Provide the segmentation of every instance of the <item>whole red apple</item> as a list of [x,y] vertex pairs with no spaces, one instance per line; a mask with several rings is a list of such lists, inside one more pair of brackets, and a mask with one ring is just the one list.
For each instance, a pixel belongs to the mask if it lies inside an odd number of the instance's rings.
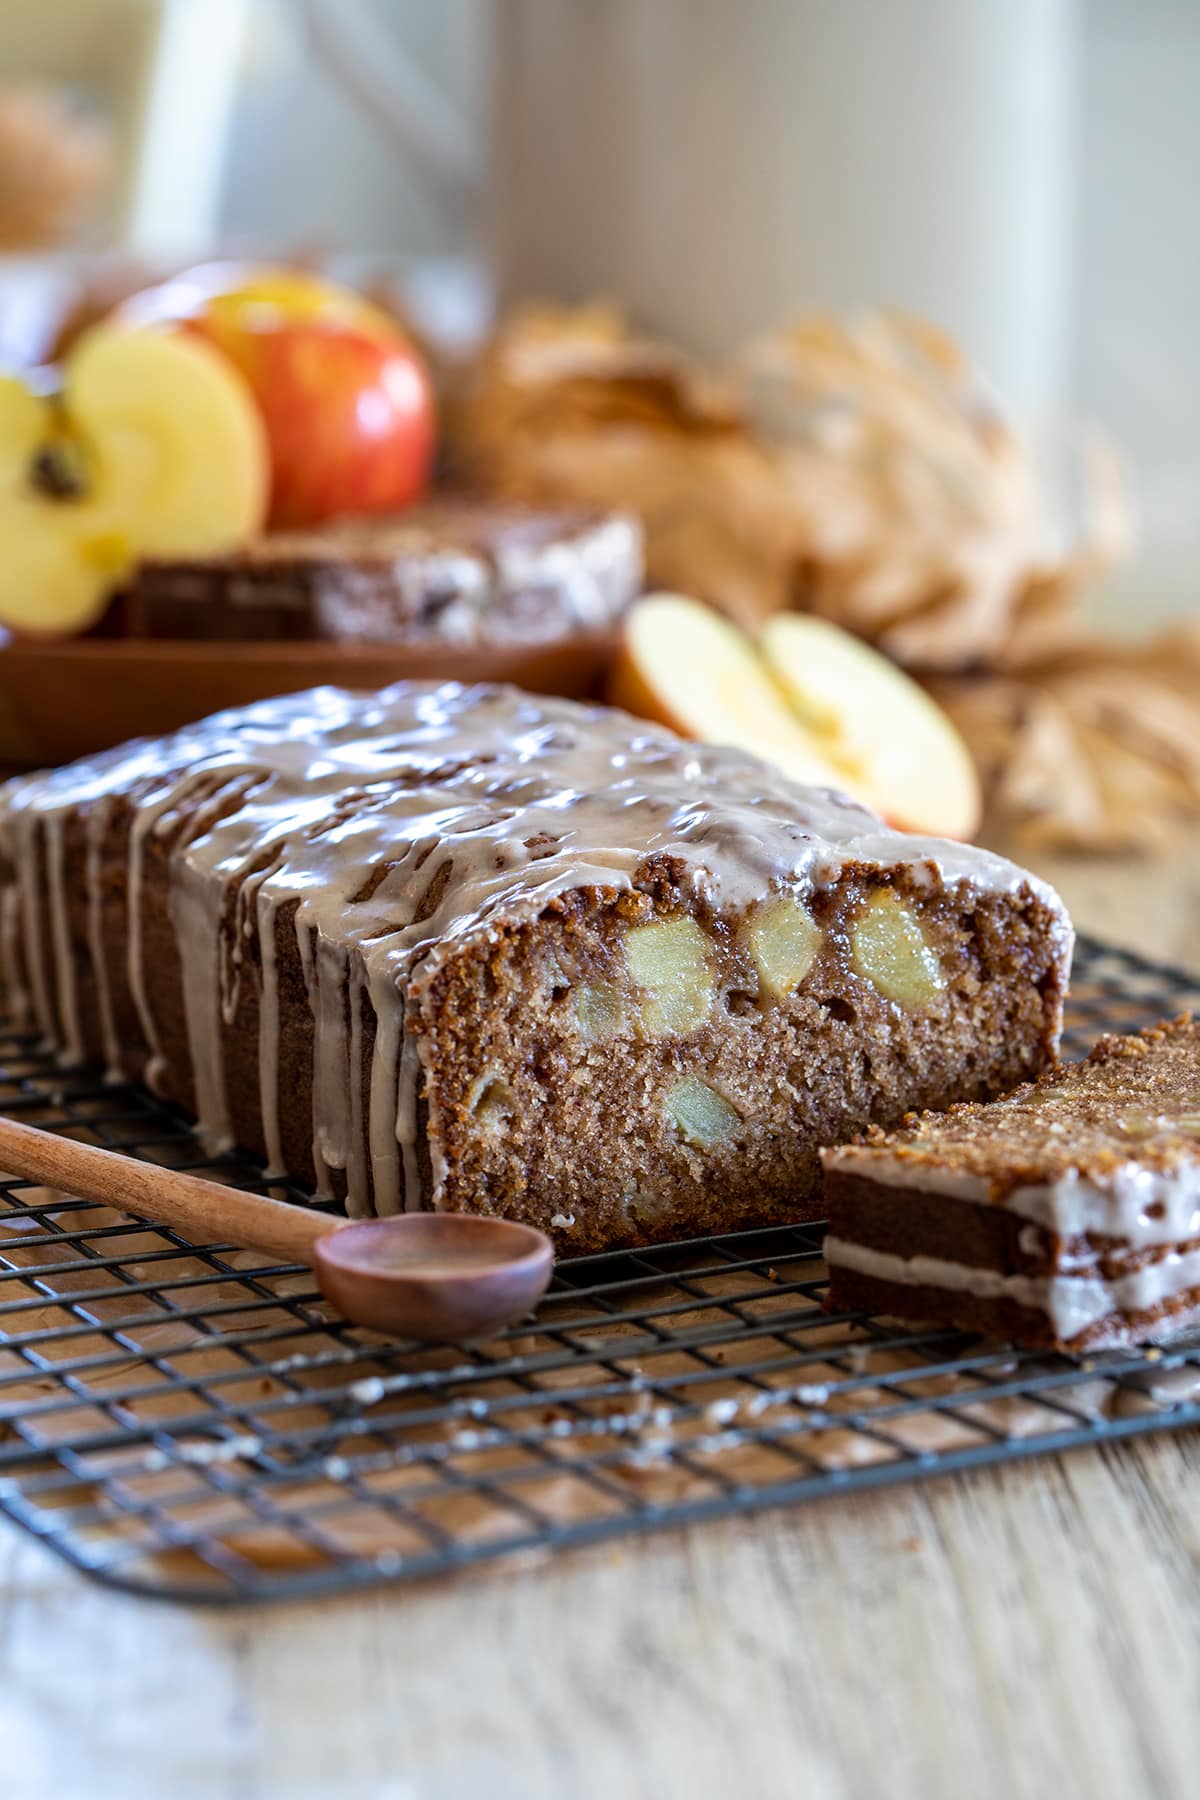
[[425,366],[394,320],[350,289],[297,269],[211,263],[132,297],[119,310],[124,321],[194,332],[222,351],[247,381],[265,424],[272,465],[270,525],[309,526],[339,514],[401,510],[420,496],[428,481],[436,444],[433,392]]
[[428,483],[436,440],[431,382],[419,357],[403,339],[385,341],[317,320],[274,321],[259,328],[220,329],[201,315],[187,325],[219,346],[244,376],[260,408],[266,428],[272,463],[270,523],[278,528],[311,525],[340,514],[396,511],[416,501]]

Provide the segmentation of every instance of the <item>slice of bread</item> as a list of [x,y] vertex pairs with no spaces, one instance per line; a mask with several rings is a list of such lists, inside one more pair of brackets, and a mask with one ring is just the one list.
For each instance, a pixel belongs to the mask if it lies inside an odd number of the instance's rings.
[[1062,1068],[1000,1101],[955,1107],[942,1116],[913,1117],[895,1132],[876,1131],[857,1144],[823,1152],[828,1213],[829,1306],[836,1310],[864,1310],[958,1325],[1034,1346],[1080,1350],[1153,1341],[1195,1324],[1200,1308],[1200,1025],[1184,1017],[1130,1037],[1104,1037],[1084,1062]]
[[388,643],[440,641],[479,644],[539,641],[612,627],[643,584],[641,529],[631,517],[583,508],[537,510],[463,497],[442,497],[398,516],[342,520],[324,528],[266,535],[235,555],[183,561],[146,561],[123,597],[119,617],[128,636],[161,638],[279,641],[290,639]]

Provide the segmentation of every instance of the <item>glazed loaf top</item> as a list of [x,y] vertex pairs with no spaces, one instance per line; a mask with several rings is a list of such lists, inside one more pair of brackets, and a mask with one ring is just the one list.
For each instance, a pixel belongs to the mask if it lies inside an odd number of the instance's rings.
[[[1057,896],[1009,861],[967,845],[900,835],[841,794],[796,786],[751,755],[691,743],[609,709],[529,696],[508,688],[402,683],[372,695],[323,688],[220,714],[162,740],[140,741],[49,773],[14,779],[0,793],[0,843],[16,876],[1,894],[0,935],[10,993],[73,1058],[84,1052],[63,870],[64,821],[78,813],[86,826],[91,952],[111,1066],[119,1065],[100,938],[100,848],[118,830],[127,846],[128,977],[150,1053],[146,1077],[153,1086],[162,1064],[145,988],[140,895],[150,834],[170,834],[170,912],[181,955],[197,1114],[211,1142],[231,1139],[221,1025],[233,1017],[248,939],[257,937],[261,961],[259,1073],[265,1138],[273,1167],[281,1168],[278,1080],[279,1004],[274,972],[277,913],[289,904],[315,1025],[314,1138],[327,1165],[348,1170],[351,1206],[363,1202],[352,1139],[367,1129],[377,1211],[419,1193],[416,1152],[421,1050],[405,1019],[407,993],[418,960],[426,972],[467,934],[487,934],[572,889],[630,890],[667,859],[676,885],[717,914],[734,915],[780,887],[802,896],[834,883],[849,864],[902,868],[917,885],[968,883],[975,891],[1034,891],[1060,920],[1062,962],[1069,956],[1070,926]],[[377,1019],[368,1125],[350,1074],[364,991]],[[50,931],[38,932],[40,866],[48,899]]]

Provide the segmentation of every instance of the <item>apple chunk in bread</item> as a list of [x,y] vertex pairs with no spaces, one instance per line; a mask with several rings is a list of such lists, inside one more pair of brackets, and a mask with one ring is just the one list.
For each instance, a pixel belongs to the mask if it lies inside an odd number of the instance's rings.
[[102,614],[111,590],[141,553],[161,556],[218,554],[242,543],[261,526],[266,511],[268,464],[261,424],[243,380],[206,344],[103,326],[83,336],[66,362],[59,393],[44,398],[13,378],[0,379],[0,623],[24,632],[54,634],[83,630]]
[[852,766],[856,773],[851,791],[899,828],[955,838],[970,838],[979,826],[981,804],[979,780],[968,749],[949,719],[916,682],[877,651],[824,620],[802,615],[778,615],[767,622],[762,639],[763,654],[800,720],[832,760]]
[[690,916],[638,926],[629,932],[625,944],[626,960],[633,979],[646,993],[640,1012],[644,1026],[653,1035],[694,1030],[709,1017],[714,999],[714,987],[708,960],[708,943],[701,929]]
[[821,944],[821,932],[805,907],[793,897],[784,897],[769,905],[749,924],[743,927],[739,936],[749,950],[763,988],[771,996],[777,998],[789,993],[804,979],[815,959]]
[[684,596],[663,593],[645,597],[630,612],[610,689],[612,703],[690,737],[749,750],[776,764],[795,780],[812,785],[846,788],[847,776],[796,721],[785,698],[772,681],[751,643],[737,628],[710,607]]
[[667,1097],[664,1109],[686,1142],[699,1149],[710,1150],[730,1140],[741,1125],[741,1115],[724,1097],[706,1083],[695,1077],[688,1077],[678,1084]]
[[947,985],[936,954],[927,940],[917,917],[895,894],[885,890],[872,894],[853,929],[851,941],[851,962],[856,973],[872,984],[884,997],[911,1011],[929,1005]]

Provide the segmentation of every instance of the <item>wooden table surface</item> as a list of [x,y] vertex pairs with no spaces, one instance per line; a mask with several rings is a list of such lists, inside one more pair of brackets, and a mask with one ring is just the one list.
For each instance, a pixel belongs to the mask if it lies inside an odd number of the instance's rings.
[[[705,1800],[706,1796],[826,1800],[1012,1800],[1019,1796],[1171,1800],[1200,1793],[1200,1434],[1169,1435],[673,1533],[521,1567],[342,1601],[208,1612],[113,1596],[66,1570],[23,1534],[0,1529],[0,1795],[10,1800],[522,1800]],[[1166,864],[1047,864],[1083,928],[1200,969],[1200,845]]]

